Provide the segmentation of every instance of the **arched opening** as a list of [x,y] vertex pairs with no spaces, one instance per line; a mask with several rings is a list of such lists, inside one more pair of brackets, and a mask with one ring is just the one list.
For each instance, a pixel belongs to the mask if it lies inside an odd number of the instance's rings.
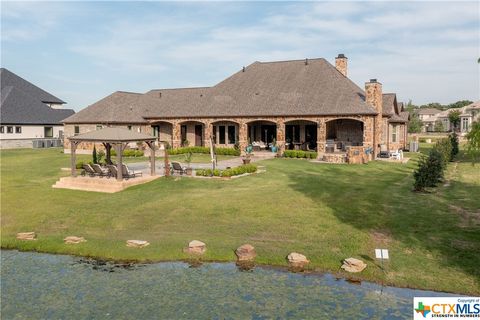
[[204,135],[205,129],[203,123],[198,121],[188,121],[180,123],[180,138],[181,146],[204,146]]
[[231,121],[226,121],[228,120],[223,121],[219,120],[221,121],[216,121],[212,123],[212,138],[215,144],[219,146],[226,147],[234,147],[239,141],[239,126],[237,122]]
[[326,123],[326,152],[345,151],[347,147],[352,146],[363,146],[364,128],[364,124],[362,121],[351,119],[336,119]]
[[152,134],[156,137],[158,142],[162,142],[166,144],[168,146],[166,147],[172,146],[173,142],[173,126],[171,123],[164,121],[159,121],[161,122],[156,122],[151,125],[152,129]]
[[248,142],[255,148],[253,149],[257,151],[270,149],[274,142],[276,142],[277,132],[277,127],[276,123],[272,121],[263,120],[251,121],[253,122],[248,123]]
[[293,120],[285,122],[285,148],[291,150],[300,150],[311,151],[316,150],[317,146],[317,123],[313,121],[305,120]]

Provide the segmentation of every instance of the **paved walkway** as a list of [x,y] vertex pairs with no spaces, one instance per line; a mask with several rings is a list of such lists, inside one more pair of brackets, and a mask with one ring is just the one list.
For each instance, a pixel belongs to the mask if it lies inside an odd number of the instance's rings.
[[[218,161],[216,168],[223,170],[229,167],[235,167],[239,166],[243,164],[242,157],[235,157],[235,158],[224,160]],[[128,167],[136,171],[143,171],[146,175],[150,173],[150,161],[143,161],[145,162],[127,163]],[[262,160],[271,159],[275,157],[275,153],[269,152],[257,152],[251,155],[251,162],[261,161]],[[212,163],[191,163],[190,167],[193,169],[208,169],[212,168]],[[164,175],[164,162],[156,160],[156,171],[157,175]],[[186,166],[186,163],[180,162],[182,166]]]

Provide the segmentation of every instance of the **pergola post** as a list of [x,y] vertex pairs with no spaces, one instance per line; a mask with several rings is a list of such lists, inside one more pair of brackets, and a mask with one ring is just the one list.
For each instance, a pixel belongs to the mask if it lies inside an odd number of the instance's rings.
[[155,176],[155,146],[154,141],[146,141],[147,144],[150,148],[150,162],[151,172],[151,176]]
[[122,181],[123,177],[122,171],[122,165],[123,147],[123,143],[119,143],[115,145],[116,149],[117,157],[117,181]]
[[72,177],[76,177],[77,176],[76,165],[76,152],[77,142],[75,141],[71,141],[71,175]]
[[104,144],[106,151],[106,162],[107,164],[111,164],[112,163],[111,160],[111,147],[112,147],[110,143],[104,143]]

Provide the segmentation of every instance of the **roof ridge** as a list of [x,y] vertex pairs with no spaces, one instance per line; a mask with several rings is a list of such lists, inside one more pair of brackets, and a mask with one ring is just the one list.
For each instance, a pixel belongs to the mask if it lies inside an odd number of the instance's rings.
[[212,87],[204,86],[200,86],[202,87],[187,87],[171,88],[166,88],[152,89],[147,92],[149,92],[153,91],[166,90],[177,90],[194,89],[207,89]]
[[120,90],[116,90],[118,91],[115,91],[115,93],[121,93],[132,94],[141,95],[144,93],[134,92]]
[[288,62],[303,62],[307,59],[309,60],[307,61],[328,61],[324,58],[304,58],[306,59],[294,59],[286,60],[268,61],[263,62],[261,61],[255,61],[254,63],[259,62],[257,63],[264,64],[283,63]]

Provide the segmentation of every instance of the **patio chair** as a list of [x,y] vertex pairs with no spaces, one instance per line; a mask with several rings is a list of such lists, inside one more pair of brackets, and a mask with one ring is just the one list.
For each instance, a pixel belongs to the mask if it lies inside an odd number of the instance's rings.
[[403,160],[403,151],[400,149],[393,151],[390,152],[390,155],[393,159],[398,160]]
[[390,153],[389,153],[386,145],[382,144],[380,146],[380,150],[379,157],[382,158],[388,158],[390,157]]
[[84,171],[82,173],[83,176],[88,175],[91,177],[93,177],[97,175],[97,174],[90,164],[84,164],[83,167]]
[[173,173],[177,172],[181,174],[182,176],[185,172],[186,175],[186,167],[182,167],[180,163],[176,162],[172,162]]
[[113,165],[107,165],[107,167],[109,171],[111,177],[115,177],[116,179],[117,175],[117,167]]
[[122,164],[122,171],[123,177],[127,179],[132,178],[139,176],[142,176],[143,173],[141,172],[135,172],[135,171],[130,169],[124,164]]
[[91,166],[97,175],[101,177],[110,177],[110,173],[109,169],[105,168],[103,168],[98,164],[92,164]]

